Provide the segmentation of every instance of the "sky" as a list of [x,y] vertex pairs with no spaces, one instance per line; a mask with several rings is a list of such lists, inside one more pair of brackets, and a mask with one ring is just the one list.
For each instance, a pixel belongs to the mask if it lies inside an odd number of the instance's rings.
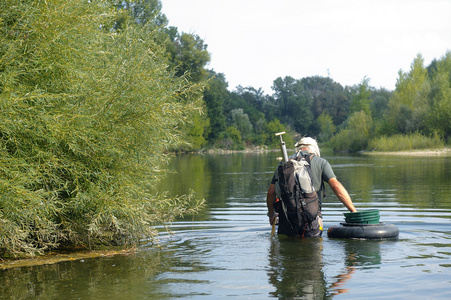
[[408,71],[417,54],[421,54],[427,67],[433,59],[439,59],[451,50],[451,0],[188,0],[160,0],[163,6],[162,11],[169,20],[169,26],[176,26],[179,32],[196,34],[208,45],[207,49],[211,56],[211,60],[207,68],[224,74],[230,90],[235,90],[237,86],[260,88],[267,94],[274,93],[271,88],[274,80],[279,77],[291,76],[296,79],[312,76],[330,77],[344,86],[352,86],[360,83],[365,77],[369,79],[369,86],[394,90],[399,70]]

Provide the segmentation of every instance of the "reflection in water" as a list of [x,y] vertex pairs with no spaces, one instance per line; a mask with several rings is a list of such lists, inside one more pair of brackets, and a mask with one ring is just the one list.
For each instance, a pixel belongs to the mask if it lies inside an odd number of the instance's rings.
[[274,297],[285,298],[301,297],[304,299],[322,299],[326,295],[324,275],[322,269],[323,264],[322,255],[322,239],[318,238],[302,239],[286,237],[281,235],[272,240],[269,258],[270,271],[268,271],[269,281],[275,287],[275,291],[271,293]]
[[347,293],[351,290],[347,288],[344,288],[344,286],[348,280],[350,280],[352,275],[355,271],[355,267],[347,267],[345,272],[342,274],[338,275],[333,279],[337,280],[331,285],[331,290],[333,291],[329,294],[335,296],[341,294]]
[[[345,264],[344,268],[340,273],[340,274],[333,277],[332,282],[329,287],[329,295],[334,296],[350,292],[350,288],[346,288],[346,284],[351,280],[353,274],[358,270],[374,268],[379,268],[381,261],[380,244],[386,241],[364,240],[339,240],[341,241],[331,240],[336,242],[337,246],[340,245],[344,253],[340,257],[345,257]],[[332,247],[332,244],[327,245]]]
[[164,260],[161,252],[157,251],[147,253],[114,256],[108,257],[83,259],[64,262],[56,264],[19,268],[0,271],[0,299],[79,299],[106,299],[110,300],[121,299],[138,299],[138,295],[149,294],[158,288],[147,284],[148,280],[160,270],[157,266],[161,265]]
[[[274,297],[284,298],[319,299],[326,299],[349,292],[349,288],[346,287],[347,282],[351,280],[352,276],[358,269],[373,268],[378,268],[381,262],[380,245],[381,241],[339,240],[329,240],[326,242],[321,238],[300,239],[281,236],[272,239],[268,258],[270,267],[268,273],[269,281],[275,288],[274,292],[269,293]],[[327,266],[329,259],[324,259],[323,256],[331,252],[323,247],[336,247],[334,255],[340,259],[345,258],[344,266],[338,275],[333,276],[331,280],[326,279],[331,272],[331,268]],[[339,249],[341,253],[336,253]]]

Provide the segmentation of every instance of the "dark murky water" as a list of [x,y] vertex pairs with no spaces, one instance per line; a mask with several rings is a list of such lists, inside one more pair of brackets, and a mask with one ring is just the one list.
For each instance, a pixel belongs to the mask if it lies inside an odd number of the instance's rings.
[[[376,208],[380,210],[381,221],[394,224],[400,229],[399,240],[371,241],[328,239],[326,232],[322,239],[295,239],[270,236],[270,227],[266,218],[265,196],[269,181],[277,164],[276,153],[267,154],[191,155],[178,157],[171,166],[180,172],[164,181],[164,189],[171,189],[174,194],[186,193],[190,188],[207,201],[207,207],[202,214],[174,223],[171,227],[175,235],[161,234],[161,249],[144,244],[137,253],[132,255],[78,260],[43,266],[25,267],[0,271],[0,299],[173,299],[177,298],[200,299],[267,299],[272,298],[301,299],[451,299],[451,157],[431,157],[427,158],[392,156],[375,157],[359,156],[338,156],[323,154],[331,163],[337,176],[350,192],[357,209]],[[343,221],[344,208],[328,188],[328,195],[323,206],[324,225],[326,229]]]

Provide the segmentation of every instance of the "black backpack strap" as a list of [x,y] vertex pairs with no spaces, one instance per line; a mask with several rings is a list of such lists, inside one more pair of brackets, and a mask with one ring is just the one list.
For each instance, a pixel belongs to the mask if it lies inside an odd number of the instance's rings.
[[295,192],[297,219],[297,223],[294,229],[298,233],[303,223],[302,212],[305,208],[305,204],[300,188],[299,182],[296,179],[296,185]]
[[315,153],[307,153],[309,154],[305,154],[303,155],[308,163],[311,165],[311,161],[313,157],[314,155],[315,157]]

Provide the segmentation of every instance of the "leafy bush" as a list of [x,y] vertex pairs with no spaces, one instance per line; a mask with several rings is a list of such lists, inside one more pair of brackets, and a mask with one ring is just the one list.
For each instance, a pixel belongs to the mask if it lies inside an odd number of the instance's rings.
[[294,148],[295,140],[294,142],[293,134],[292,130],[291,130],[279,122],[278,118],[268,123],[267,129],[268,133],[268,141],[265,143],[274,149],[279,148],[280,148],[280,138],[279,136],[275,136],[276,133],[282,132],[286,132],[282,137],[286,145],[288,152],[290,148]]
[[5,0],[0,5],[0,241],[0,254],[7,255],[32,254],[63,245],[84,247],[98,245],[130,244],[145,236],[149,237],[155,234],[152,225],[170,221],[173,217],[194,209],[199,204],[190,196],[167,200],[152,189],[163,173],[161,166],[169,158],[165,153],[166,147],[185,143],[180,129],[192,112],[200,109],[193,95],[200,95],[199,86],[190,85],[186,78],[174,77],[174,72],[168,69],[163,47],[154,41],[152,31],[129,24],[119,31],[110,31],[118,14],[102,1],[65,1],[61,0],[35,1]]
[[332,137],[331,142],[332,147],[336,151],[346,151],[355,152],[363,150],[367,148],[372,126],[372,118],[364,112],[360,111],[352,114],[349,118],[347,123],[347,127]]
[[368,142],[368,137],[361,133],[361,132],[348,129],[344,129],[337,134],[332,137],[330,143],[334,151],[357,152],[366,149]]

